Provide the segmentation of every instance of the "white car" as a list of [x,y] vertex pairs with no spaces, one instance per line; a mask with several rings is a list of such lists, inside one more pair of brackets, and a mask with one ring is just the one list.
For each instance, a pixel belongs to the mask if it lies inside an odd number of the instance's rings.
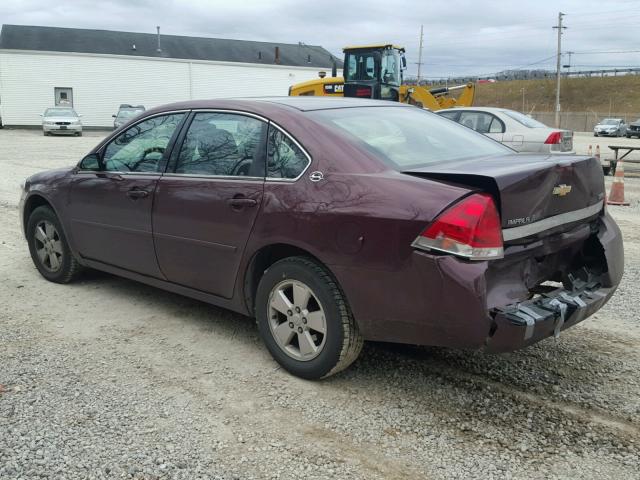
[[43,133],[45,136],[53,134],[67,134],[82,136],[82,124],[79,116],[72,107],[54,107],[52,108],[47,108],[41,116],[43,117],[42,122]]
[[619,118],[605,118],[596,125],[594,127],[594,136],[613,136],[618,137],[625,136],[627,132],[627,125],[623,119]]
[[435,113],[457,122],[504,144],[519,152],[552,153],[574,153],[573,146],[573,131],[551,128],[532,118],[519,112],[507,109],[490,107],[459,107],[440,110]]

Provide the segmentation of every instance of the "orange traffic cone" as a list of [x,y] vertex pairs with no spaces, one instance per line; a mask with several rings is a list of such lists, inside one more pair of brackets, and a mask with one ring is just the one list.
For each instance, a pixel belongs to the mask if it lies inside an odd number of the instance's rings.
[[606,201],[608,205],[615,205],[628,206],[630,202],[626,202],[624,196],[624,162],[620,160],[617,163],[615,170],[615,174],[611,188],[610,193]]

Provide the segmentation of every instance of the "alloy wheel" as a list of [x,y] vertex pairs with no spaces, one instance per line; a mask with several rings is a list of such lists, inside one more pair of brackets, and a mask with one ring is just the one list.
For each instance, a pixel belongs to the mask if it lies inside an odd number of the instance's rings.
[[36,253],[41,264],[45,269],[51,272],[56,272],[62,267],[63,259],[63,248],[61,239],[59,234],[53,223],[46,220],[42,220],[36,224],[34,232],[34,245]]
[[318,299],[309,286],[297,280],[284,280],[276,285],[272,290],[269,296],[269,326],[274,339],[279,347],[289,356],[300,361],[308,361],[318,356],[324,348],[327,330],[327,324],[324,310]]

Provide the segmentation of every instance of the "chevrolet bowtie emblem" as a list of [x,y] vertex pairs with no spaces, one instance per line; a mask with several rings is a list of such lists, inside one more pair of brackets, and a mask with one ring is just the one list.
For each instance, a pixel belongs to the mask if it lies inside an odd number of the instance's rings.
[[564,184],[561,184],[553,188],[553,192],[552,190],[553,195],[564,196],[571,192],[572,188],[572,186]]

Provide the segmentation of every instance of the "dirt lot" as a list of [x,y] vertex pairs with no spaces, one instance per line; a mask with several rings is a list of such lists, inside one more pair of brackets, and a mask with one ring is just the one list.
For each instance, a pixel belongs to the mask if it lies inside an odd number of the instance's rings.
[[592,318],[562,335],[558,342],[550,339],[519,353],[490,355],[443,349],[367,344],[359,360],[347,372],[322,382],[304,382],[281,371],[261,343],[253,320],[214,307],[99,272],[87,272],[78,283],[63,286],[45,282],[33,267],[19,229],[16,209],[19,181],[39,170],[73,164],[98,141],[101,134],[87,134],[81,138],[44,138],[40,132],[0,130],[0,301],[0,478],[179,478],[188,479],[313,478],[390,479],[519,478],[637,478],[640,467],[640,333],[637,284],[640,279],[640,179],[627,179],[626,187],[633,206],[611,208],[625,235],[627,263],[624,281],[613,300]]

